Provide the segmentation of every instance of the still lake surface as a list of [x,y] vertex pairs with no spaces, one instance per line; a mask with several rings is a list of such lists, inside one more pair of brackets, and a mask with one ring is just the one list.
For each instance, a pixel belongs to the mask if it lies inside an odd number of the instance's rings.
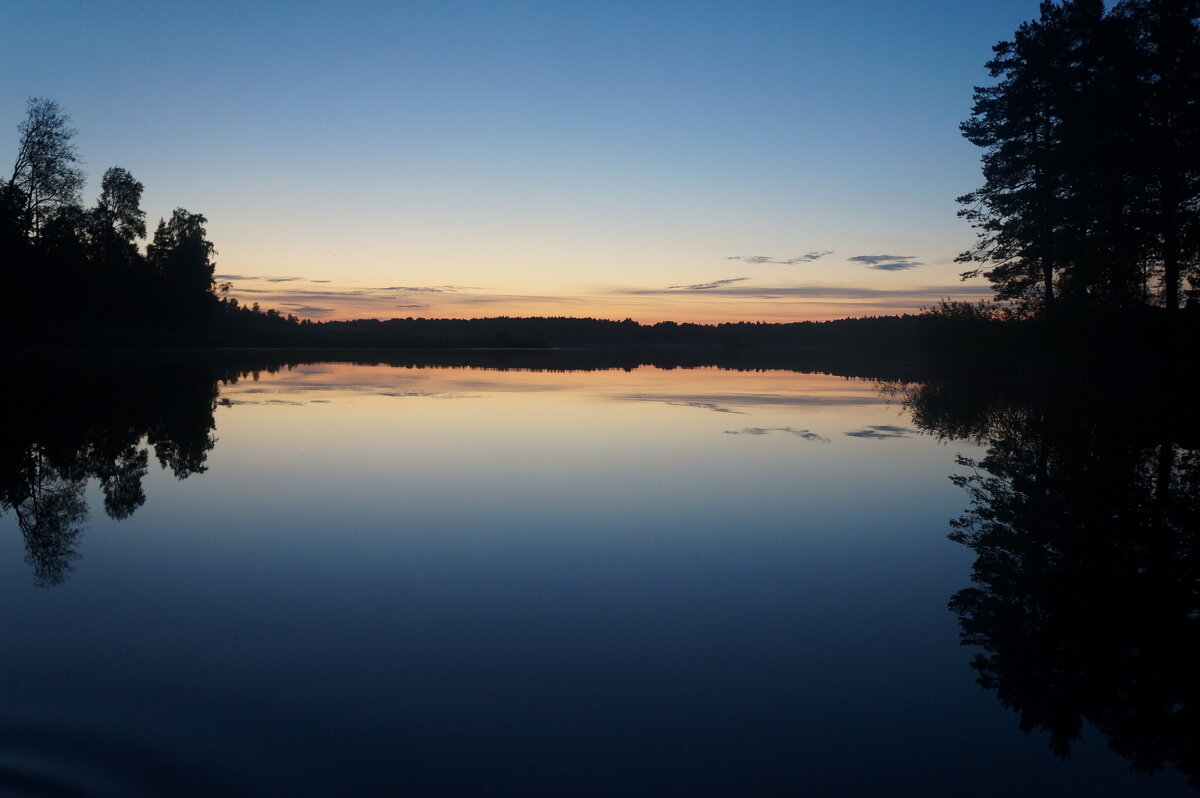
[[[301,361],[270,370],[53,368],[10,390],[25,397],[4,438],[0,533],[0,795],[794,795],[1195,795],[1173,762],[1196,762],[1195,735],[1150,730],[1174,744],[1148,776],[1110,746],[1119,714],[1090,699],[1066,759],[1056,755],[1047,723],[1023,732],[1020,712],[1050,714],[1007,671],[987,690],[959,634],[996,608],[960,600],[987,548],[951,542],[949,521],[969,511],[971,465],[1004,445],[982,435],[958,437],[916,412],[911,387],[788,370],[670,369],[535,370]],[[997,632],[993,676],[1015,658]],[[1171,444],[1171,468],[1184,469],[1190,451]],[[1169,697],[1168,717],[1200,710]]]

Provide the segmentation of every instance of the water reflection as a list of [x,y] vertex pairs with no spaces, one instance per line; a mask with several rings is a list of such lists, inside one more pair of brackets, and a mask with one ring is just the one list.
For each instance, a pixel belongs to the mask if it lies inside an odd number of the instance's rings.
[[[180,480],[203,472],[216,440],[215,410],[220,405],[298,406],[368,396],[402,399],[477,399],[486,395],[585,392],[612,401],[646,403],[743,415],[757,408],[880,407],[881,401],[865,380],[854,384],[840,378],[809,374],[802,391],[794,382],[795,372],[746,367],[736,391],[708,392],[711,369],[697,369],[686,359],[601,353],[525,352],[400,354],[343,352],[336,362],[297,354],[246,351],[238,353],[134,353],[129,355],[32,357],[19,362],[23,388],[12,395],[13,417],[22,421],[0,429],[0,514],[12,513],[24,539],[27,560],[38,586],[60,585],[72,570],[89,520],[88,485],[96,484],[107,516],[117,521],[131,517],[147,500],[144,484],[153,460]],[[744,435],[787,434],[806,440],[828,442],[829,438],[806,428],[780,427],[726,431]],[[612,372],[637,377],[613,385]],[[321,435],[314,429],[311,448],[321,449]],[[644,361],[657,363],[659,368],[639,369]]]
[[21,423],[7,424],[0,433],[0,511],[11,511],[24,538],[27,558],[38,586],[61,584],[72,567],[89,514],[85,493],[89,480],[95,480],[102,496],[104,512],[115,521],[128,518],[147,501],[142,482],[148,473],[150,454],[180,480],[204,471],[207,456],[215,442],[214,412],[218,393],[218,381],[231,375],[200,367],[198,363],[90,365],[75,362],[68,368],[50,364],[26,371],[24,387],[10,395],[13,416]]
[[[51,600],[21,579],[5,579],[4,729],[50,729],[76,740],[130,733],[139,764],[154,750],[183,770],[293,777],[294,793],[338,794],[337,772],[363,773],[393,793],[434,794],[447,773],[460,773],[451,793],[522,792],[524,773],[551,771],[543,794],[577,794],[584,778],[601,794],[630,794],[652,782],[663,791],[735,794],[751,773],[764,793],[890,794],[903,779],[929,793],[958,794],[988,767],[994,794],[1083,794],[1091,787],[1146,782],[1101,746],[1074,745],[1092,723],[1143,770],[1171,763],[1195,775],[1197,445],[1183,409],[1148,391],[1132,409],[1108,390],[944,380],[891,384],[891,406],[871,382],[778,370],[565,368],[561,354],[540,369],[508,363],[335,362],[247,356],[30,365],[16,402],[21,425],[0,430],[0,495],[40,585],[60,584],[82,550],[89,566]],[[1071,775],[1038,745],[1033,755],[994,701],[972,686],[944,600],[967,581],[968,549],[944,542],[936,526],[963,506],[959,492],[944,479],[956,448],[970,454],[957,478],[969,504],[952,532],[976,557],[973,585],[957,593],[953,605],[983,685],[1076,760]],[[884,752],[897,768],[861,769],[862,750]],[[920,431],[987,443],[938,446]],[[12,530],[10,571],[25,576]],[[1161,794],[1182,785],[1174,774],[1154,781]]]
[[1103,382],[1054,380],[1000,384],[976,380],[940,380],[913,386],[890,386],[902,396],[919,427],[946,438],[976,437],[988,445],[982,459],[958,458],[962,471],[951,479],[966,492],[970,504],[951,524],[950,538],[975,552],[970,586],[954,594],[949,607],[959,617],[962,643],[982,649],[971,662],[982,688],[994,691],[1003,705],[1018,712],[1023,731],[1044,730],[1054,751],[1066,758],[1089,722],[1137,769],[1151,773],[1170,763],[1187,775],[1193,787],[1200,787],[1200,510],[1200,451],[1195,418],[1179,393],[1119,374]]

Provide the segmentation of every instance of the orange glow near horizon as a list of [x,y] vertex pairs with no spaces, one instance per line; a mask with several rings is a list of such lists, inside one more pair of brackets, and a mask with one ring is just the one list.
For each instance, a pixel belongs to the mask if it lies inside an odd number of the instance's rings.
[[574,296],[489,293],[473,289],[439,288],[426,289],[341,287],[288,285],[282,287],[256,281],[251,284],[235,283],[229,295],[248,307],[258,303],[262,309],[274,308],[282,314],[315,321],[409,318],[568,317],[622,320],[628,318],[646,325],[670,320],[679,323],[714,324],[737,322],[785,323],[915,313],[945,297],[974,300],[987,296],[976,287],[939,286],[932,289],[871,296],[866,290],[840,297],[833,288],[824,295],[818,288],[812,297],[772,295],[771,289],[763,289],[764,296],[723,295],[719,293],[617,292]]

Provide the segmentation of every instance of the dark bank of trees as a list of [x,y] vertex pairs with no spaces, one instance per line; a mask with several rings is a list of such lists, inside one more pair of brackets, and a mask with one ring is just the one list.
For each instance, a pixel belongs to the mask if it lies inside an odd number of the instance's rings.
[[1027,313],[1061,317],[1124,314],[1150,307],[1178,310],[1185,295],[1200,290],[1200,0],[1123,0],[1107,10],[1101,0],[1042,1],[1039,19],[1022,24],[1011,40],[998,43],[988,67],[997,83],[976,89],[973,113],[961,127],[966,138],[982,149],[983,186],[960,198],[961,214],[978,230],[977,244],[958,259],[973,266],[963,277],[983,275],[994,284],[997,299],[1010,300]]
[[214,278],[214,246],[207,236],[205,216],[178,207],[168,219],[161,219],[143,249],[139,243],[147,238],[146,216],[140,205],[144,186],[124,167],[112,167],[103,172],[99,195],[91,205],[84,205],[81,192],[85,181],[69,118],[52,99],[29,99],[26,118],[18,127],[18,147],[11,174],[0,178],[0,263],[6,290],[0,294],[0,323],[11,339],[22,343],[87,342],[135,342],[148,331],[155,331],[157,341],[185,340],[181,334],[213,329],[251,315],[266,323],[266,314],[254,314],[220,298]]

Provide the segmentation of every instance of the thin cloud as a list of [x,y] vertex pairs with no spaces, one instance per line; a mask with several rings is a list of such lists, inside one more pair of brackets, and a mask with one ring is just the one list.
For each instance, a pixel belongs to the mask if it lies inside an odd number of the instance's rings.
[[747,280],[747,277],[740,277],[736,278],[729,278],[711,281],[706,283],[702,283],[689,285],[682,285],[668,286],[668,290],[677,290],[679,289],[693,291],[708,291],[722,286]]
[[444,293],[462,290],[466,287],[448,286],[389,286],[375,289],[381,291],[401,291],[411,293]]
[[503,303],[516,301],[534,303],[548,303],[557,305],[568,304],[576,304],[586,301],[579,297],[550,296],[534,295],[515,295],[497,294],[495,295],[459,295],[454,298],[455,304],[480,305]]
[[854,299],[880,299],[933,300],[950,295],[968,295],[991,296],[994,290],[989,286],[978,285],[929,286],[909,289],[879,289],[860,287],[810,285],[775,286],[749,286],[739,285],[697,289],[686,287],[662,289],[636,289],[620,290],[614,293],[641,296],[676,295],[693,291],[710,295],[762,299],[809,298]]
[[788,258],[779,258],[764,255],[746,256],[739,255],[727,256],[725,260],[735,260],[754,265],[767,264],[794,265],[813,262],[834,253],[831,249],[823,251],[811,251],[799,256]]
[[868,268],[887,271],[897,271],[920,267],[925,264],[916,260],[915,256],[895,255],[860,255],[847,258],[850,262],[864,263]]

